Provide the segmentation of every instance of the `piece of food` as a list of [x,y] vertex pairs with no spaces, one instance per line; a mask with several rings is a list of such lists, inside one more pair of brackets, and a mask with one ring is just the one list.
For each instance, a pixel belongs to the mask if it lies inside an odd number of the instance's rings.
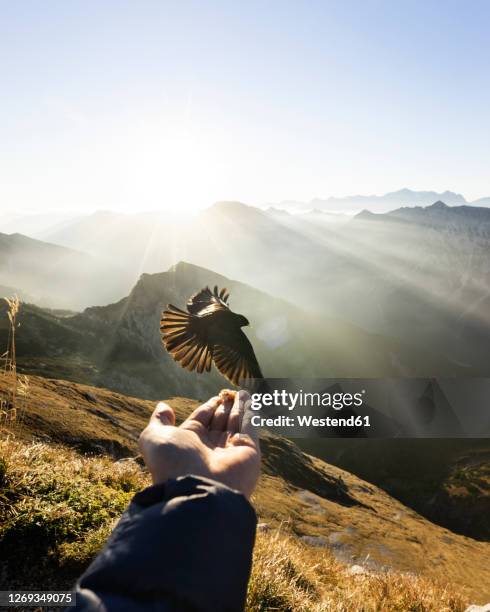
[[224,402],[229,401],[233,403],[237,392],[233,390],[227,389],[222,389],[219,394],[220,399]]

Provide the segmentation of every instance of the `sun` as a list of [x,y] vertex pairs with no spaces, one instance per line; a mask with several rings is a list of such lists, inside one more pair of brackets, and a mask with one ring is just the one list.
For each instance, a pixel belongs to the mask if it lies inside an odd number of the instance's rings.
[[127,135],[123,148],[116,153],[123,169],[121,176],[125,189],[124,199],[127,203],[128,212],[139,212],[150,209],[158,209],[176,214],[193,214],[210,205],[220,197],[223,177],[223,165],[219,158],[217,147],[212,138],[197,126],[186,126],[172,125],[167,122],[145,122],[139,130]]

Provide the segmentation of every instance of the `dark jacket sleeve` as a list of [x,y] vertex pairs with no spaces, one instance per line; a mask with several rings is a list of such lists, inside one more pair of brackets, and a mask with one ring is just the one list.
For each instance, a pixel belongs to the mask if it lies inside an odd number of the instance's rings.
[[201,477],[187,476],[148,488],[136,495],[111,535],[105,547],[76,584],[76,610],[91,612],[96,611],[150,611],[198,610],[213,612],[243,610],[251,567],[257,517],[252,507],[243,495],[219,483]]

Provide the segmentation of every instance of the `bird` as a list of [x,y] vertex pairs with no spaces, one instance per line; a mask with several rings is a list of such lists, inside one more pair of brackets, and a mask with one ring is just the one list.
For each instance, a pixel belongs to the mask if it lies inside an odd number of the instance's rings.
[[245,316],[232,312],[228,304],[229,292],[224,288],[219,291],[216,285],[213,291],[207,286],[189,297],[186,307],[187,312],[171,304],[161,314],[160,329],[164,346],[176,362],[186,369],[200,373],[211,370],[213,362],[221,374],[234,385],[239,386],[244,380],[264,379],[251,343],[241,328],[250,325]]

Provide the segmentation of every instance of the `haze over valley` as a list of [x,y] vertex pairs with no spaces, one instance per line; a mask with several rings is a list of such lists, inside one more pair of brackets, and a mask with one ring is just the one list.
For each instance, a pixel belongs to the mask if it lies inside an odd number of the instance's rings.
[[[9,293],[18,292],[26,301],[42,307],[80,311],[90,306],[103,306],[129,295],[142,274],[160,274],[183,261],[247,285],[272,297],[280,298],[304,312],[326,320],[338,321],[335,345],[347,352],[354,350],[348,332],[343,340],[340,330],[359,329],[358,334],[378,335],[387,346],[397,346],[397,350],[385,350],[385,365],[377,374],[411,376],[424,371],[426,375],[484,375],[488,374],[490,275],[490,208],[465,205],[449,206],[440,200],[427,206],[405,206],[382,214],[365,210],[340,222],[330,222],[329,215],[320,211],[293,214],[275,209],[261,209],[238,202],[219,202],[193,215],[180,216],[156,212],[133,214],[102,212],[41,224],[38,232],[32,230],[31,220],[25,221],[32,235],[0,234],[0,285]],[[429,369],[423,367],[423,360],[413,359],[413,352],[434,356]],[[190,294],[197,289],[175,272],[175,283],[184,282]],[[255,307],[252,300],[245,310],[253,322]],[[0,217],[0,229],[11,226],[13,220]],[[283,302],[279,311],[290,307]]]

